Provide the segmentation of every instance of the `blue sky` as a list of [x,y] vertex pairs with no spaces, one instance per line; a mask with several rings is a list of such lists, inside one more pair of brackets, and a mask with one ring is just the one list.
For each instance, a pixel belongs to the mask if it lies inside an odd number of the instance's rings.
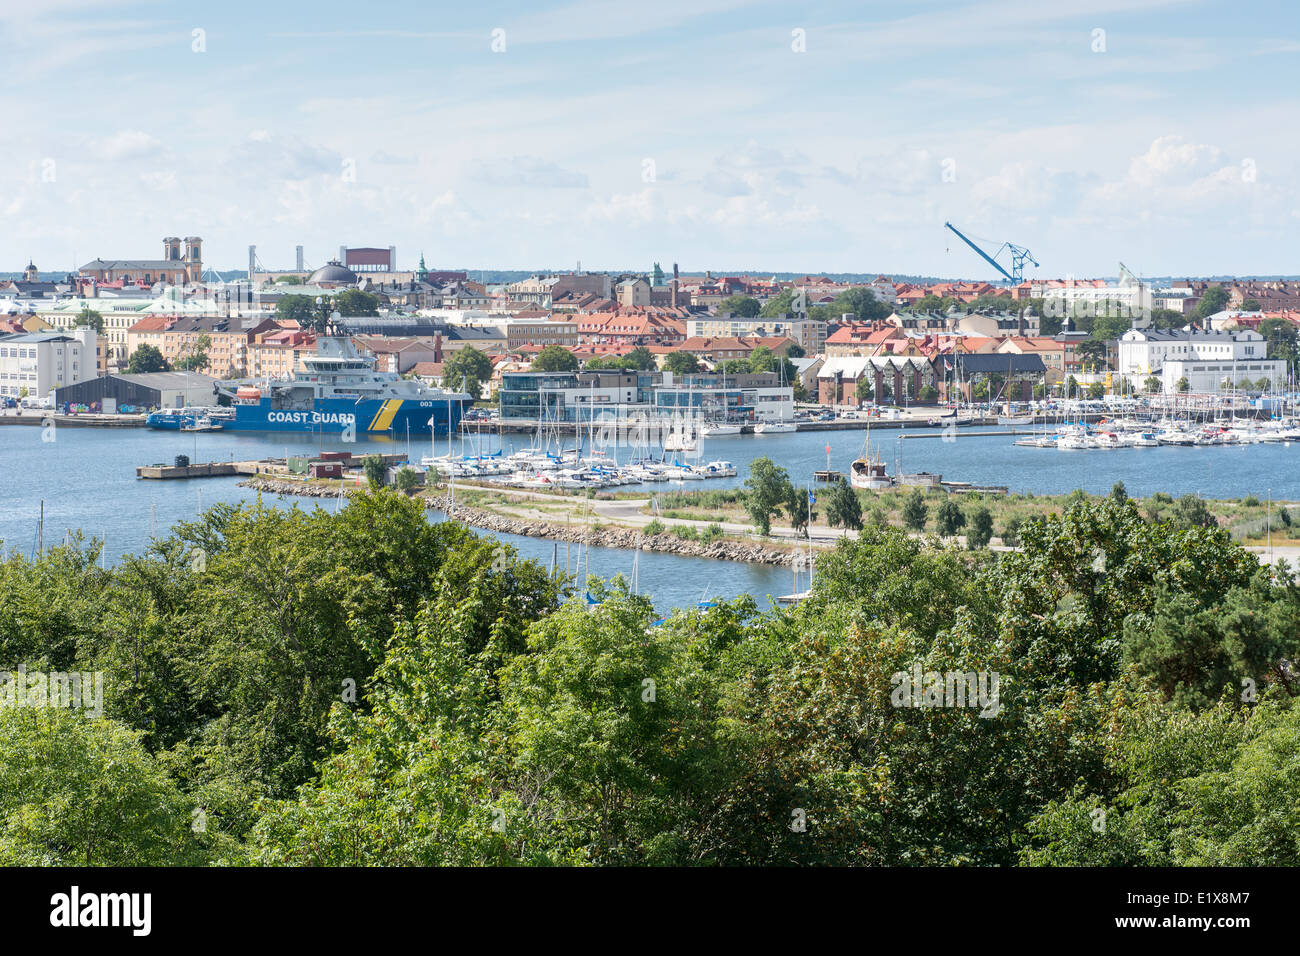
[[241,268],[253,243],[266,267],[291,268],[296,243],[319,265],[342,245],[397,245],[401,266],[413,266],[422,250],[430,267],[648,269],[655,260],[689,269],[898,272],[984,278],[996,276],[941,227],[949,219],[974,236],[1013,240],[1032,249],[1047,276],[1114,275],[1117,259],[1144,274],[1300,273],[1300,5],[1284,2],[1178,2],[1174,0],[991,0],[788,4],[701,0],[572,0],[566,3],[189,3],[0,0],[0,48],[6,52],[5,133],[0,141],[0,271],[21,268],[30,255],[47,272],[103,257],[153,257],[163,235],[201,235],[212,266]]

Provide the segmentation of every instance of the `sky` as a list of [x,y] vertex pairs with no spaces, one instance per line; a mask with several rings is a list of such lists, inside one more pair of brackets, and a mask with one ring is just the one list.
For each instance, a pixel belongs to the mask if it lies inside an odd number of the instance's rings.
[[266,269],[290,269],[299,243],[310,265],[322,265],[342,246],[397,246],[399,268],[414,268],[422,252],[430,268],[649,270],[656,261],[688,271],[881,272],[996,280],[998,274],[942,227],[946,221],[995,248],[1006,239],[1031,249],[1044,277],[1115,276],[1119,260],[1139,275],[1300,274],[1300,4],[1290,0],[922,0],[804,4],[699,0],[433,3],[399,2],[0,0],[0,48],[6,52],[0,156],[0,271],[20,270],[31,257],[44,273],[72,269],[94,258],[160,258],[162,236],[202,236],[207,265],[243,269],[251,243]]

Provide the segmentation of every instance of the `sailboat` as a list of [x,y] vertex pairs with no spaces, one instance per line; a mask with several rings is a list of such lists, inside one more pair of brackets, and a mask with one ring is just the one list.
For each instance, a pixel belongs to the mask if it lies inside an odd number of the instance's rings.
[[685,417],[676,420],[664,438],[663,447],[665,451],[683,451],[687,452],[696,451],[698,444],[694,420],[690,417]]
[[886,472],[885,465],[878,453],[873,457],[869,447],[869,427],[866,432],[862,454],[852,462],[850,470],[850,483],[852,487],[875,490],[892,487],[894,481]]

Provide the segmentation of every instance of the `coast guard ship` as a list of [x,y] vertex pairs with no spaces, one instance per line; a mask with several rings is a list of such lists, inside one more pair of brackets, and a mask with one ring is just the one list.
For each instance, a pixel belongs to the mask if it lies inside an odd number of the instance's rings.
[[446,435],[458,425],[465,406],[474,400],[467,393],[426,386],[419,382],[403,379],[395,373],[375,370],[375,358],[359,354],[348,335],[320,336],[316,355],[302,358],[301,367],[291,380],[271,383],[268,390],[232,382],[217,383],[214,389],[223,405],[228,400],[235,416],[223,423],[223,430],[342,432],[354,427],[354,433],[425,434]]

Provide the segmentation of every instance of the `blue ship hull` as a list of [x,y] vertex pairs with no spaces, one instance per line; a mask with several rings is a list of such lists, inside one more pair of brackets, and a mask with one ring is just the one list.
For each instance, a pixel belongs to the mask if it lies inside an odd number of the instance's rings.
[[146,416],[146,423],[150,428],[166,430],[180,430],[183,423],[188,424],[192,423],[194,416],[182,416],[168,413],[156,412]]
[[349,399],[316,399],[313,410],[273,409],[271,397],[263,397],[259,402],[251,404],[237,403],[233,405],[235,420],[223,422],[225,431],[239,430],[341,433],[353,426],[356,434],[387,434],[395,436],[436,434],[444,436],[458,425],[462,411],[460,402],[443,402],[408,399],[370,400],[356,401]]

